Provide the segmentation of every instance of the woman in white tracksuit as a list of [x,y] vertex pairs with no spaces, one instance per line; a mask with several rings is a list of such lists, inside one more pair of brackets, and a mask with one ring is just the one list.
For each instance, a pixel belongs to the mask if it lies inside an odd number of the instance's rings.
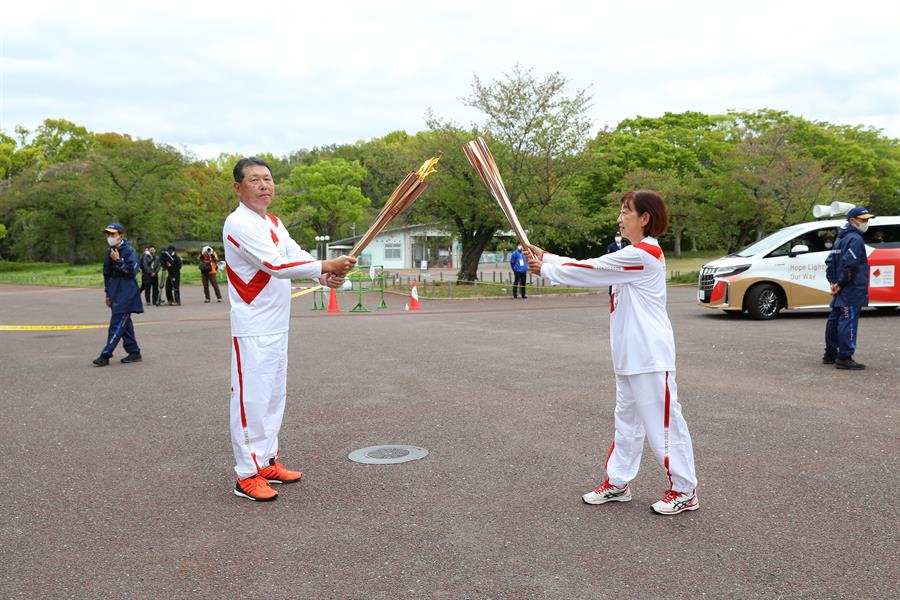
[[678,400],[675,378],[675,349],[672,328],[666,312],[666,292],[664,255],[655,237],[665,232],[668,222],[668,212],[664,201],[655,191],[639,190],[623,195],[618,222],[622,235],[633,244],[603,257],[582,261],[556,256],[532,245],[529,265],[532,271],[560,285],[596,288],[612,285],[610,335],[616,381],[615,436],[606,460],[607,477],[600,486],[582,497],[587,504],[601,504],[612,501],[630,501],[632,497],[629,484],[638,472],[645,435],[659,463],[665,469],[669,485],[661,500],[651,506],[655,512],[669,515],[699,508],[691,437]]

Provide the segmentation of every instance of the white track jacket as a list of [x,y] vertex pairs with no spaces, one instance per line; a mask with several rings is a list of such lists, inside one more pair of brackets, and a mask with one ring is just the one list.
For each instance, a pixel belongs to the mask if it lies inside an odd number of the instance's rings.
[[289,328],[291,294],[290,278],[307,278],[318,279],[321,275],[321,262],[305,251],[292,239],[280,219],[270,214],[263,218],[241,203],[226,219],[223,230],[223,236],[231,309],[231,330],[234,337],[269,335],[287,332]]
[[675,371],[675,349],[673,331],[666,310],[665,258],[658,243],[653,237],[646,237],[642,242],[602,257],[580,261],[544,252],[541,276],[561,285],[576,287],[600,288],[612,285],[610,328],[610,338],[614,370],[619,376],[653,372]]

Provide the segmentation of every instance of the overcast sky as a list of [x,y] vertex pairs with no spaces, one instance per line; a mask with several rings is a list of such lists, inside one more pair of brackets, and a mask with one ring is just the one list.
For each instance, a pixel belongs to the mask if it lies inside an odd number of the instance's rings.
[[468,126],[480,116],[460,102],[470,92],[474,74],[489,82],[519,63],[541,76],[558,70],[570,80],[572,90],[589,86],[593,95],[591,114],[597,128],[637,115],[656,116],[665,112],[782,109],[809,119],[882,128],[887,136],[900,137],[900,11],[897,0],[693,2],[500,2],[457,0],[446,2],[335,1],[327,2],[82,2],[18,2],[4,13],[0,29],[0,128],[10,135],[17,124],[33,129],[46,118],[65,118],[96,132],[115,131],[182,147],[205,159],[223,152],[284,154],[304,147],[369,139],[401,128],[411,133],[422,130],[427,109]]

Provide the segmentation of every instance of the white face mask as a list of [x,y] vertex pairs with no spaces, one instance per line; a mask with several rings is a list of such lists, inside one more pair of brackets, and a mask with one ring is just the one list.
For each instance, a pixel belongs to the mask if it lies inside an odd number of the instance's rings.
[[862,233],[866,232],[869,226],[869,221],[867,220],[863,220],[865,221],[860,221],[856,224],[854,224],[854,226],[858,231]]
[[116,247],[119,243],[120,239],[116,236],[108,236],[107,238],[107,242],[110,247]]
[[825,248],[827,249],[831,249],[833,246],[834,245],[830,242],[826,242],[824,245]]
[[622,239],[621,236],[616,236],[615,238],[615,242],[617,243],[621,243]]

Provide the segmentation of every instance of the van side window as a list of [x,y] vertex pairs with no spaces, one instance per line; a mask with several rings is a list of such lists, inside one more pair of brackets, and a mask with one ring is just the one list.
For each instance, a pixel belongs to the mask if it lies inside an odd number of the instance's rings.
[[900,248],[900,225],[881,225],[883,226],[871,227],[864,235],[865,244],[877,248]]
[[834,226],[822,229],[810,231],[792,239],[788,242],[775,249],[766,256],[771,257],[777,257],[789,255],[791,248],[797,245],[803,245],[807,246],[810,252],[822,252],[828,250],[826,247],[826,242],[834,242],[837,230]]
[[811,237],[810,244],[808,244],[810,252],[821,252],[828,251],[831,249],[825,245],[828,244],[833,244],[837,234],[837,227],[828,227],[811,232],[807,237]]

